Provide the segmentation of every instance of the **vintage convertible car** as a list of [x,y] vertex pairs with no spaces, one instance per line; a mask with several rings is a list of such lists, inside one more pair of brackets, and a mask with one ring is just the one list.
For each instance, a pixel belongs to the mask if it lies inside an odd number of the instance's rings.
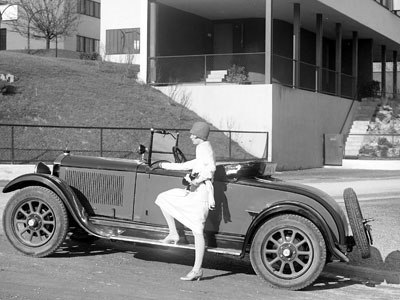
[[[194,249],[192,233],[186,228],[180,227],[182,239],[177,245],[167,245],[159,242],[167,233],[166,223],[159,208],[154,202],[159,193],[174,187],[182,187],[183,172],[166,170],[155,167],[161,159],[180,162],[186,159],[179,147],[175,133],[151,129],[149,147],[139,146],[141,159],[121,159],[73,155],[67,151],[59,156],[54,162],[52,170],[43,163],[38,163],[34,172],[17,177],[4,187],[3,193],[15,192],[5,207],[3,219],[4,231],[10,243],[20,252],[35,257],[45,257],[56,251],[68,234],[74,235],[81,231],[89,237],[94,237],[169,247]],[[313,283],[320,274],[326,264],[335,260],[348,261],[346,254],[356,245],[364,258],[369,256],[371,239],[368,226],[363,219],[357,198],[353,190],[349,188],[344,191],[344,198],[353,236],[349,234],[348,223],[344,212],[329,195],[312,187],[287,182],[274,178],[275,165],[263,160],[218,162],[214,183],[216,207],[209,214],[205,228],[207,251],[244,257],[248,254],[255,272],[272,287],[294,290],[302,289]],[[156,136],[167,137],[175,141],[172,146],[164,144],[162,151],[157,151],[153,144]]]

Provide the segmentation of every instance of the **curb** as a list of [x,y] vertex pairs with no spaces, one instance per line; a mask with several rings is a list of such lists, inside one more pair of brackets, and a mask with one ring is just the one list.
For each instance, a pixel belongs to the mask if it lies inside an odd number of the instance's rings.
[[376,269],[365,267],[352,265],[348,263],[338,262],[334,262],[326,265],[323,272],[328,273],[332,275],[338,275],[347,277],[353,279],[357,279],[361,281],[365,281],[371,285],[383,283],[400,285],[400,272],[385,270]]

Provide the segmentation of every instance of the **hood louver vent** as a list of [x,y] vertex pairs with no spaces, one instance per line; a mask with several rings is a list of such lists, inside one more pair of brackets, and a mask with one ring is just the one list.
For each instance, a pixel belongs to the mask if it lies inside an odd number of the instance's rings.
[[119,175],[99,173],[94,171],[82,171],[71,169],[65,171],[65,181],[72,187],[80,191],[90,203],[111,206],[123,206],[124,177]]

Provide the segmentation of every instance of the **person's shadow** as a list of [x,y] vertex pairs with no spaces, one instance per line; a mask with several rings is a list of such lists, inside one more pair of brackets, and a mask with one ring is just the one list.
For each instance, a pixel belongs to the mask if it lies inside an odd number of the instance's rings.
[[205,228],[205,237],[207,245],[211,247],[217,247],[216,235],[219,231],[220,225],[222,221],[225,223],[232,222],[229,208],[228,201],[226,194],[228,179],[226,175],[225,169],[223,165],[218,165],[215,172],[214,177],[214,192],[215,208],[209,211],[208,217],[206,221]]

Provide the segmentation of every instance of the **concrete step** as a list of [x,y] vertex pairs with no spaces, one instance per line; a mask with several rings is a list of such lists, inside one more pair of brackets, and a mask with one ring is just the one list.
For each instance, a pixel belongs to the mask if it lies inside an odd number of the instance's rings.
[[226,70],[212,70],[208,73],[210,74],[214,74],[227,75],[228,71]]
[[207,76],[206,81],[207,82],[223,82],[224,79],[228,72],[226,71],[228,70],[211,70]]
[[206,78],[206,82],[212,82],[216,83],[217,82],[223,82],[223,78]]

